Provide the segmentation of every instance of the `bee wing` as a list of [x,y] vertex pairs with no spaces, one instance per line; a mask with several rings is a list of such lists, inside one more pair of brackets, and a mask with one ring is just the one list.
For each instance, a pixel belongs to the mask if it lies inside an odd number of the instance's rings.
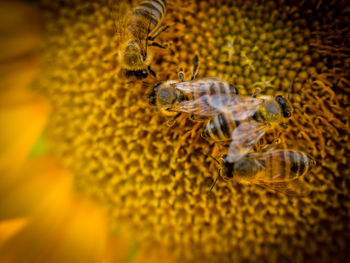
[[261,187],[277,192],[285,194],[289,196],[302,197],[307,195],[310,193],[310,189],[308,187],[307,183],[302,180],[304,179],[299,177],[295,179],[286,181],[274,182],[269,182],[261,180],[256,180],[255,184]]
[[228,161],[235,162],[239,160],[250,152],[255,144],[258,142],[265,132],[265,127],[264,125],[253,120],[241,123],[238,127],[235,128],[231,135],[232,140],[229,147],[228,154]]
[[248,117],[252,117],[258,109],[261,104],[262,104],[263,100],[259,98],[255,98],[246,96],[235,95],[231,95],[223,99],[219,97],[214,96],[213,101],[213,103],[220,112],[224,113],[228,111],[229,111],[231,116],[232,116],[233,120],[244,120],[248,118]]
[[[188,113],[193,113],[197,115],[211,117],[225,111],[229,110],[232,115],[234,120],[242,120],[254,115],[259,106],[263,102],[262,99],[242,96],[230,92],[235,90],[224,90],[225,93],[217,94],[209,94],[215,92],[220,92],[217,87],[218,83],[226,83],[225,81],[217,78],[204,78],[199,80],[183,82],[176,85],[176,88],[186,94],[190,94],[193,96],[197,93],[204,94],[193,100],[185,100],[179,103],[177,107],[180,111]],[[230,86],[227,84],[226,88]]]
[[128,21],[128,17],[130,16],[131,10],[129,4],[125,3],[126,2],[122,2],[117,5],[114,3],[109,4],[110,7],[109,7],[112,20],[117,41],[118,47],[128,36],[128,27],[127,29]]
[[226,100],[228,99],[223,96],[215,96],[216,98],[212,96],[208,95],[204,95],[199,98],[195,100],[185,100],[179,103],[177,107],[176,108],[182,112],[188,113],[192,113],[199,116],[203,116],[212,117],[220,113],[220,109],[217,105],[217,99],[221,99]]

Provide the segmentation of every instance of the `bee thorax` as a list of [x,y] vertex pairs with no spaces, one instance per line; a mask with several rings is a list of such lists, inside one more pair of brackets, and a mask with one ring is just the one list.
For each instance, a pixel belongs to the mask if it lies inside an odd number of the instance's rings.
[[248,178],[254,177],[259,171],[260,170],[260,166],[257,164],[256,160],[252,159],[245,158],[240,160],[235,163],[235,171],[239,177]]

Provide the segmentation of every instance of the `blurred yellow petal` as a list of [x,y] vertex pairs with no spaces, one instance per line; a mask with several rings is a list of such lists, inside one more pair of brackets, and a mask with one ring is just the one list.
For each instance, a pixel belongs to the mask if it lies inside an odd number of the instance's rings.
[[8,89],[20,91],[25,89],[32,82],[33,78],[38,71],[39,61],[35,56],[26,55],[26,56],[16,59],[8,61],[0,61],[0,74],[1,78],[0,85],[0,90],[4,90]]
[[24,227],[28,222],[28,218],[20,218],[16,219],[13,219],[4,221],[0,221],[0,246],[6,241],[14,235]]
[[[0,235],[3,241],[0,245],[0,262],[101,262],[105,256],[107,237],[105,214],[95,204],[87,200],[82,200],[74,196],[72,186],[72,176],[56,162],[54,158],[46,157],[35,160],[32,160],[23,167],[17,181],[0,196],[0,217],[18,216],[26,212],[32,212],[28,224],[12,223],[0,224],[0,230],[4,230],[4,234]],[[113,247],[115,252],[122,248],[121,254],[126,255],[126,246],[121,239],[118,248]]]
[[6,89],[11,91],[18,90],[22,90],[28,86],[37,72],[39,64],[39,57],[38,53],[41,43],[41,33],[42,33],[39,16],[36,8],[27,5],[16,1],[1,1],[0,6],[0,50],[5,51],[0,53],[0,92]]
[[16,181],[14,181],[5,189],[3,189],[0,195],[0,220],[28,215],[28,213],[39,209],[43,209],[42,206],[49,205],[47,200],[51,201],[50,196],[57,191],[58,191],[57,195],[66,194],[71,188],[71,177],[65,172],[62,169],[53,158],[47,157],[31,161],[25,164],[16,177]]
[[104,214],[93,204],[86,201],[76,200],[72,205],[71,209],[64,222],[64,226],[57,234],[56,239],[49,250],[51,251],[39,262],[102,262],[103,254],[105,252],[106,240],[106,224]]
[[1,179],[0,190],[13,179],[11,175],[21,167],[37,139],[42,132],[47,120],[49,113],[49,105],[43,98],[37,95],[22,93],[2,93],[0,96],[0,125],[1,129],[0,134],[0,173],[2,174]]
[[0,52],[0,60],[7,60],[25,55],[31,52],[37,51],[40,44],[40,33],[41,35],[40,20],[36,8],[16,1],[1,1],[0,6],[0,49],[7,52]]
[[109,235],[108,237],[106,250],[105,255],[103,262],[104,263],[112,263],[119,262],[117,263],[127,262],[127,259],[130,240],[125,236],[121,235],[114,236],[116,235]]
[[[43,178],[48,175],[55,174],[61,174],[54,180],[52,180],[53,186],[46,192],[44,191],[39,193],[42,197],[28,225],[6,242],[3,245],[0,249],[0,262],[31,262],[38,259],[41,254],[48,249],[50,242],[54,241],[58,233],[60,233],[64,227],[66,218],[69,214],[71,208],[72,190],[72,181],[70,175],[62,170],[58,164],[46,157],[46,162],[40,163],[44,166],[39,165],[37,166],[41,171]],[[30,196],[23,195],[22,197],[16,197],[20,200],[26,198],[30,198]],[[29,182],[31,172],[30,171],[28,177],[24,182]],[[19,204],[15,202],[11,206],[16,206]]]
[[87,202],[78,201],[74,201],[69,205],[69,209],[60,209],[62,205],[54,206],[45,213],[39,213],[32,221],[29,225],[7,242],[0,249],[0,262],[102,262],[103,254],[105,250],[106,234],[104,215],[92,205]]

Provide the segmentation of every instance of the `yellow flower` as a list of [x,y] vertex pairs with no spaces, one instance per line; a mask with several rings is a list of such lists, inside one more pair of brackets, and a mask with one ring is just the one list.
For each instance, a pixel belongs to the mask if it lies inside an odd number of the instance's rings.
[[[222,148],[209,144],[200,137],[201,124],[192,122],[183,116],[171,129],[166,124],[169,119],[147,104],[147,95],[156,81],[151,76],[144,81],[130,82],[121,77],[116,42],[112,9],[118,10],[118,2],[106,1],[88,2],[84,1],[64,2],[45,0],[41,7],[45,22],[45,41],[43,45],[43,66],[34,87],[47,96],[51,102],[52,112],[45,134],[49,148],[59,155],[65,166],[74,174],[75,189],[99,201],[102,206],[107,208],[111,227],[132,240],[139,252],[129,260],[154,262],[153,257],[165,261],[173,256],[180,262],[279,262],[283,261],[318,262],[346,262],[349,240],[349,168],[347,161],[350,152],[349,135],[350,118],[349,97],[349,8],[346,2],[303,1],[293,4],[286,1],[268,1],[260,4],[255,1],[169,1],[165,23],[172,27],[161,35],[160,41],[173,42],[171,48],[164,50],[152,49],[154,56],[152,67],[157,73],[160,81],[177,78],[179,66],[185,67],[186,75],[190,75],[194,53],[199,53],[200,63],[199,77],[214,76],[223,78],[239,88],[240,94],[251,95],[258,86],[268,95],[287,94],[292,80],[293,84],[292,100],[295,111],[287,129],[266,135],[265,142],[271,141],[274,136],[279,135],[285,148],[292,148],[307,152],[315,158],[318,164],[317,168],[307,175],[304,182],[312,194],[303,198],[290,197],[263,189],[258,186],[246,186],[221,181],[209,195],[208,191],[218,169],[207,154],[220,155],[225,152]],[[67,225],[79,242],[89,245],[89,239],[97,235],[95,231],[86,232],[73,223]],[[119,261],[118,256],[111,256],[114,242],[122,248],[126,243],[111,240],[107,245],[105,256]],[[26,220],[11,222],[7,236],[11,235],[11,229],[25,228]]]
[[[60,165],[56,158],[41,149],[43,143],[40,137],[50,115],[50,107],[48,101],[40,95],[28,89],[28,87],[36,73],[40,63],[38,53],[41,43],[41,33],[38,14],[35,8],[16,2],[2,2],[0,6],[1,17],[0,29],[1,49],[7,51],[0,54],[0,128],[0,170],[1,174],[0,183],[0,262],[140,262],[137,258],[143,255],[150,249],[141,247],[138,251],[130,250],[130,240],[123,234],[114,235],[107,230],[108,222],[102,209],[98,207],[96,203],[75,193],[73,189],[73,176]],[[155,259],[165,257],[161,254],[155,254]],[[135,260],[129,257],[135,255]]]

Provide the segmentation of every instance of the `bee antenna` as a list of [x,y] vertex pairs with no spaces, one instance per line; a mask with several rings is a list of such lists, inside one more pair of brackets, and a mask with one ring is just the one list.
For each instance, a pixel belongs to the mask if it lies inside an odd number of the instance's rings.
[[209,153],[206,155],[208,156],[214,160],[214,162],[215,160],[217,164],[220,164],[220,162],[214,157]]
[[212,190],[220,176],[220,168],[218,171],[218,175],[216,179],[214,181],[208,193],[209,194]]

